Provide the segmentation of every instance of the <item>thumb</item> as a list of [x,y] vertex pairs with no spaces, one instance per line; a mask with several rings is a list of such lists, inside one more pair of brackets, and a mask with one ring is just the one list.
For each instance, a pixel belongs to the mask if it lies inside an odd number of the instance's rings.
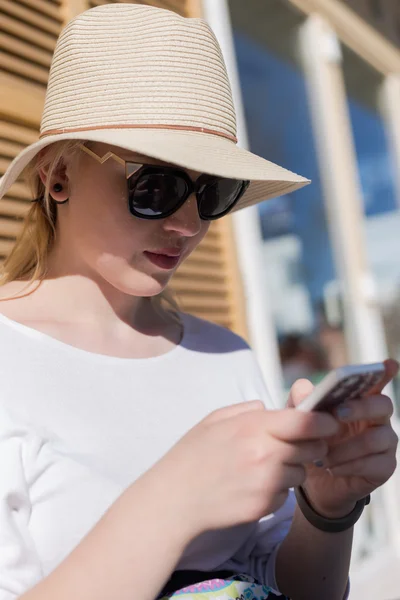
[[399,370],[399,363],[392,359],[388,359],[384,361],[385,368],[385,372],[382,379],[371,389],[369,390],[368,395],[373,395],[380,394],[384,389],[387,384],[395,378]]
[[288,400],[287,405],[288,408],[294,408],[298,406],[313,390],[314,386],[309,380],[305,379],[298,379],[293,385],[290,391]]

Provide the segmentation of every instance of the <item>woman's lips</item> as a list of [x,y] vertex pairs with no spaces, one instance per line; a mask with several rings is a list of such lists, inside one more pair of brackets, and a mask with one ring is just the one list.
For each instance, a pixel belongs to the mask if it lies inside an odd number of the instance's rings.
[[171,254],[156,253],[145,251],[144,254],[148,260],[157,266],[165,270],[170,270],[175,268],[178,264],[181,258],[181,254],[169,255]]

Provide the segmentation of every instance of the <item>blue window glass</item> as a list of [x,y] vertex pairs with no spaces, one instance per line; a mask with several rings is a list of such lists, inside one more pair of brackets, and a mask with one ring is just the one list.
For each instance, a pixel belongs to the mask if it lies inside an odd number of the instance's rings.
[[301,240],[301,258],[304,284],[307,288],[313,308],[317,307],[323,299],[325,285],[334,278],[334,270],[313,138],[304,78],[300,68],[294,63],[287,60],[238,31],[235,31],[235,42],[247,127],[251,150],[265,158],[311,179],[313,184],[292,194],[262,203],[259,208],[263,233],[266,240],[279,236],[293,234]]
[[312,184],[294,193],[261,203],[259,209],[264,241],[264,273],[278,337],[285,383],[288,388],[296,378],[304,376],[316,381],[329,369],[347,361],[340,310],[336,310],[334,324],[328,313],[328,306],[335,304],[338,289],[329,236],[309,109],[305,78],[299,63],[298,33],[304,17],[279,0],[260,2],[253,0],[230,0],[232,24],[250,150],[271,161],[311,179]]
[[364,210],[367,217],[396,210],[398,206],[394,184],[393,169],[385,128],[380,109],[380,92],[383,79],[382,75],[376,72],[349,49],[343,46],[343,69],[348,99],[348,105],[357,158],[358,167],[363,196]]

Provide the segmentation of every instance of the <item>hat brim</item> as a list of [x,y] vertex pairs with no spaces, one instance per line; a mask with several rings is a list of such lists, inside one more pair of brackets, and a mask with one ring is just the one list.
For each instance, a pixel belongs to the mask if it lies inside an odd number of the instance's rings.
[[119,147],[188,169],[221,177],[250,180],[251,184],[236,206],[235,211],[271,198],[292,192],[310,183],[308,179],[304,178],[237,146],[234,142],[214,134],[168,129],[135,128],[129,129],[106,129],[68,132],[47,136],[24,149],[12,162],[0,181],[0,199],[5,194],[31,160],[45,147],[58,141],[80,139],[98,142]]

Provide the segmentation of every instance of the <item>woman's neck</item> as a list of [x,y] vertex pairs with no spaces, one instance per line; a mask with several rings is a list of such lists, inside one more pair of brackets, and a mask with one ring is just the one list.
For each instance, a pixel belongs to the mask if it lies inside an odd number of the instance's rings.
[[[27,286],[27,282],[12,282],[0,288],[0,312],[9,318],[27,325],[72,345],[89,351],[124,357],[141,358],[154,356],[166,353],[179,343],[182,337],[182,326],[171,314],[157,305],[158,300],[128,296],[122,299],[116,295],[110,300],[95,283],[82,277],[68,276],[47,280]],[[10,296],[16,297],[8,300]]]

